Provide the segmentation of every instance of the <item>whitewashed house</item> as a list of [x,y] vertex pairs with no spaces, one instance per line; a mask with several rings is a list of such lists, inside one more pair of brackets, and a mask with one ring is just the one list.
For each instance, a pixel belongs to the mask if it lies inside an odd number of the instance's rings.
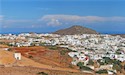
[[17,60],[21,60],[21,53],[14,53],[14,58]]

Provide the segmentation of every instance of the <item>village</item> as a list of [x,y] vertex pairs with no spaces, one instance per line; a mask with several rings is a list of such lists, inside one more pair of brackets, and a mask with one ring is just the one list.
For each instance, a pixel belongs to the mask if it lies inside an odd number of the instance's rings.
[[[3,43],[6,44],[11,47],[23,47],[28,46],[26,47],[35,46],[57,46],[69,49],[71,51],[67,54],[72,58],[72,60],[71,64],[74,65],[79,66],[79,69],[84,72],[85,71],[89,72],[94,71],[98,72],[96,73],[100,73],[102,72],[107,73],[110,75],[112,75],[118,72],[121,72],[121,69],[125,66],[120,63],[123,63],[125,60],[125,38],[123,38],[119,36],[115,36],[104,34],[92,34],[74,35],[67,35],[49,34],[45,34],[27,33],[22,33],[17,35],[15,34],[0,34],[0,40],[2,40],[0,43],[3,44]],[[16,53],[15,55],[16,57],[14,58],[21,60],[21,57],[17,57],[18,55],[21,56],[21,54]],[[1,42],[4,40],[9,40],[9,42]],[[95,68],[94,63],[98,64],[97,65]],[[6,49],[4,50],[8,50],[10,49]],[[87,71],[86,69],[87,67]],[[14,41],[11,41],[12,40]]]

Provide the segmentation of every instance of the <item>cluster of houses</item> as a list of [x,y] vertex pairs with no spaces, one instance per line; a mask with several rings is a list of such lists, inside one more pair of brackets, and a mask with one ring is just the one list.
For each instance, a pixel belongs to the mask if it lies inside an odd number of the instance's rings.
[[96,60],[103,59],[103,57],[109,57],[111,59],[116,59],[122,62],[124,62],[125,60],[125,38],[123,38],[119,36],[113,36],[105,34],[91,34],[75,35],[65,35],[49,34],[44,34],[28,33],[23,33],[16,35],[8,34],[0,35],[0,39],[12,40],[16,40],[20,39],[22,41],[18,42],[14,41],[9,43],[10,45],[19,47],[24,46],[33,46],[49,45],[53,45],[53,46],[57,45],[61,47],[65,47],[70,49],[73,51],[68,53],[70,57],[74,58],[73,59],[72,64],[75,65],[79,62],[84,62],[84,65],[86,65],[90,59],[92,60]]

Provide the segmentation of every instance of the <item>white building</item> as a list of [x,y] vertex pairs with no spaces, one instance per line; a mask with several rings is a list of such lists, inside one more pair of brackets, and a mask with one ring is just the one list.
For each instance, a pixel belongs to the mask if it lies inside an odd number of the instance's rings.
[[14,58],[17,60],[21,60],[21,53],[14,53]]

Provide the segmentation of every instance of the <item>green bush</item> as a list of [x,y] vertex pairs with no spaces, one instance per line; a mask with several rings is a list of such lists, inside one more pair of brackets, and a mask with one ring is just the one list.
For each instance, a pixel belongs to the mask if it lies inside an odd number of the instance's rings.
[[89,60],[88,65],[94,65],[94,62],[91,60]]
[[79,69],[81,70],[92,71],[94,70],[86,66],[83,66]]
[[80,69],[82,67],[84,63],[80,62],[78,62],[77,65]]
[[83,62],[79,62],[78,64],[77,62],[77,65],[80,69],[81,70],[94,71],[92,69],[86,66],[85,67]]
[[60,53],[61,55],[65,55],[67,52],[67,50],[61,50]]
[[113,69],[119,71],[121,71],[122,67],[121,66],[117,64],[113,64]]
[[57,50],[57,47],[55,46],[50,46],[49,49],[52,50]]
[[121,53],[121,52],[117,50],[115,53],[118,55],[122,54]]
[[35,46],[35,43],[32,43],[29,45],[34,46]]
[[15,46],[12,44],[6,44],[9,46]]
[[103,59],[105,62],[105,64],[112,64],[113,62],[113,60],[108,57],[103,57]]
[[43,72],[39,72],[36,74],[41,75],[49,75],[47,73]]
[[120,61],[115,59],[114,61],[113,59],[113,64],[117,64],[121,66],[122,66]]
[[97,73],[100,74],[108,74],[107,70],[103,69],[105,70],[101,70],[95,72]]
[[43,46],[47,44],[45,42],[41,42],[40,44],[39,42],[39,46]]
[[100,59],[96,61],[101,65],[104,65],[105,63],[100,61],[102,60]]
[[11,51],[13,49],[9,48],[8,51]]

